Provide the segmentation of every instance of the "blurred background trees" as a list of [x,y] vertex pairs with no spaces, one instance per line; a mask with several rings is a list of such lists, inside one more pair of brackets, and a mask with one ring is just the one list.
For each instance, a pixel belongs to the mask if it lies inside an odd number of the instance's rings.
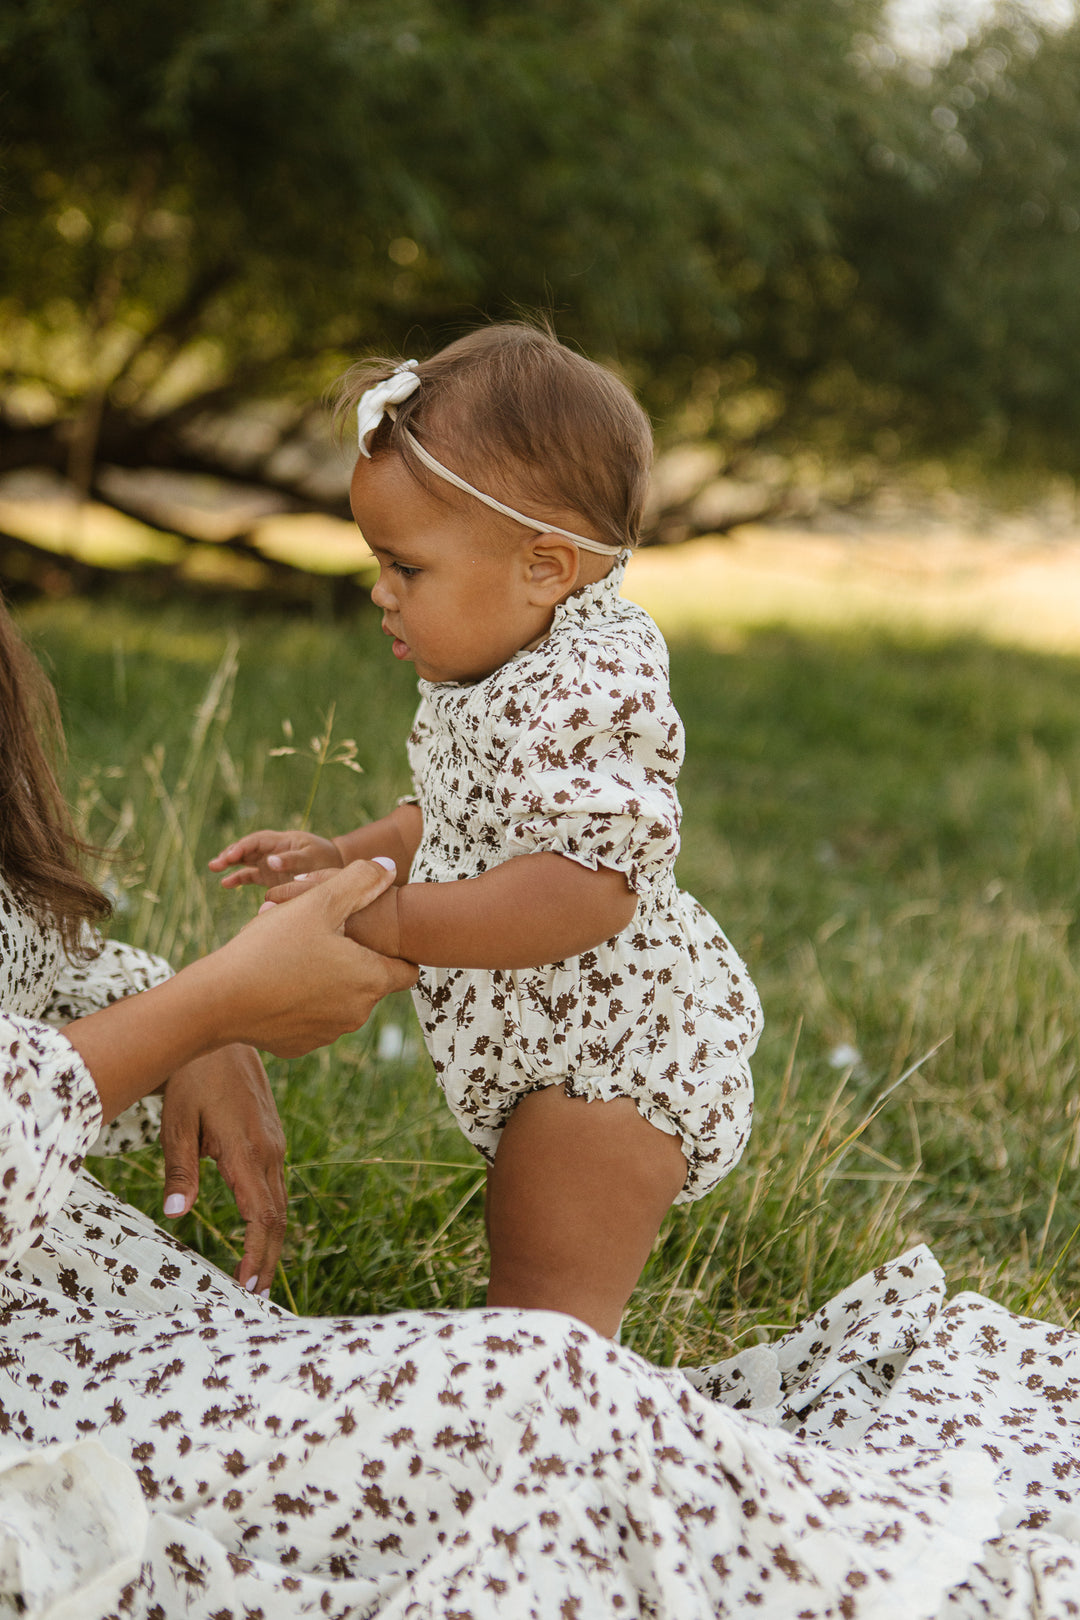
[[729,446],[819,444],[896,456],[931,444],[1076,468],[1080,402],[1074,357],[1080,332],[1080,27],[1046,33],[1025,10],[999,10],[978,37],[928,63],[899,56],[878,0],[444,0],[12,0],[0,16],[0,474],[40,466],[65,475],[77,491],[147,515],[124,469],[241,475],[300,505],[343,511],[340,473],[321,473],[322,389],[362,350],[427,349],[485,317],[550,310],[563,336],[624,367],[668,439],[687,435]]

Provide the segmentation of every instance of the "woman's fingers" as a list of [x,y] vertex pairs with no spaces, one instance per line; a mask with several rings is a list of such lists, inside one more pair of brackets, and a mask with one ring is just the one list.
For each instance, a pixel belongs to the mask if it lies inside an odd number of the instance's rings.
[[223,1159],[218,1161],[219,1169],[233,1193],[239,1211],[245,1222],[244,1250],[236,1273],[237,1280],[246,1288],[268,1298],[283,1244],[287,1226],[285,1185],[280,1165],[259,1164],[243,1159],[235,1167]]
[[268,890],[264,904],[279,905],[303,896],[336,875],[329,869],[321,869],[310,873],[299,873],[290,881],[286,881],[276,885]]
[[285,874],[306,872],[310,869],[340,870],[342,865],[341,858],[331,859],[337,852],[327,840],[310,838],[293,848],[282,848],[268,855],[264,864],[272,871]]
[[[297,872],[293,879],[277,885],[267,891],[266,901],[273,904],[281,904],[300,897],[338,874],[336,869],[322,868],[307,872]],[[376,866],[388,872],[392,884],[396,871],[395,863],[388,857],[377,857],[371,862],[356,862],[351,865]],[[364,901],[365,906],[391,884],[385,884]],[[362,909],[361,905],[353,909]]]
[[244,1250],[236,1274],[241,1285],[265,1294],[270,1288],[285,1234],[287,1198],[284,1175],[285,1140],[265,1072],[256,1053],[248,1046],[232,1045],[190,1063],[170,1076],[163,1093],[161,1141],[165,1163],[166,1215],[186,1214],[198,1193],[200,1157],[213,1159],[234,1197],[245,1226]]
[[349,916],[355,911],[362,910],[393,884],[395,873],[392,862],[389,867],[380,862],[359,860],[342,869],[328,872],[320,871],[304,874],[304,882],[281,886],[293,888],[299,883],[299,895],[312,910],[313,915],[321,915],[330,926],[341,929]]
[[173,1079],[167,1082],[165,1095],[169,1102],[163,1102],[160,1138],[164,1162],[164,1191],[163,1212],[167,1218],[174,1219],[186,1214],[195,1204],[199,1189],[199,1135],[197,1110],[192,1109],[182,1091],[182,1071],[177,1071],[177,1085],[169,1098],[168,1088],[173,1084]]
[[383,979],[376,1000],[394,991],[411,988],[416,984],[418,977],[418,966],[403,959],[383,957],[360,946],[354,946],[375,963],[381,964]]

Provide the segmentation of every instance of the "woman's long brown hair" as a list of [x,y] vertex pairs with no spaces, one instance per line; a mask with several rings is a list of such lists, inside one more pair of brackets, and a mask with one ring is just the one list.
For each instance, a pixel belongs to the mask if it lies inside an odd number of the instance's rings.
[[80,861],[89,848],[76,834],[56,776],[54,761],[63,756],[64,742],[55,690],[19,634],[4,604],[0,599],[0,870],[16,895],[30,906],[42,922],[52,919],[58,927],[70,956],[87,955],[82,925],[103,919],[112,910],[108,898],[80,871]]

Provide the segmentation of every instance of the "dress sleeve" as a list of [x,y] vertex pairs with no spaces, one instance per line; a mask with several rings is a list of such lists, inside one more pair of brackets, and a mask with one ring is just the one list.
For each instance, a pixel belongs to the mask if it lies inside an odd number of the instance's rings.
[[[58,1027],[99,1010],[119,1000],[163,983],[173,972],[164,959],[119,941],[108,940],[102,944],[100,952],[87,962],[65,963],[58,976],[53,994],[41,1015],[46,1022]],[[111,1156],[156,1144],[160,1128],[161,1100],[152,1094],[139,1100],[103,1128],[87,1152],[97,1156]]]
[[100,1124],[101,1108],[95,1084],[78,1054],[61,1033],[41,1023],[0,1013],[0,1272],[26,1252],[62,1207]]
[[676,783],[684,746],[683,727],[666,686],[666,670],[630,657],[592,655],[561,671],[520,730],[500,772],[495,791],[507,824],[509,844],[525,853],[556,852],[594,870],[601,865],[621,871],[634,893],[643,894],[671,866],[678,852],[680,815]]

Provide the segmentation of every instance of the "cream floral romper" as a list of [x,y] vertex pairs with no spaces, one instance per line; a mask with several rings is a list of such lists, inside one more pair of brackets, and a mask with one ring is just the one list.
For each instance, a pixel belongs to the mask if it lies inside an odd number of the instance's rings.
[[621,871],[639,900],[634,918],[620,934],[574,958],[527,970],[422,969],[414,998],[436,1072],[459,1126],[484,1156],[493,1159],[501,1129],[523,1094],[557,1084],[583,1099],[632,1098],[645,1119],[679,1139],[690,1166],[678,1203],[706,1194],[735,1165],[749,1136],[753,1093],[748,1063],[763,1025],[759,998],[742,961],[712,917],[674,882],[681,812],[675,788],[684,748],[683,728],[669,692],[667,646],[648,615],[618,595],[627,559],[623,556],[603,580],[580,591],[558,608],[549,636],[476,684],[420,682],[421,701],[408,750],[424,829],[411,880],[446,882],[474,876],[520,854],[553,851],[594,870],[601,865]]

